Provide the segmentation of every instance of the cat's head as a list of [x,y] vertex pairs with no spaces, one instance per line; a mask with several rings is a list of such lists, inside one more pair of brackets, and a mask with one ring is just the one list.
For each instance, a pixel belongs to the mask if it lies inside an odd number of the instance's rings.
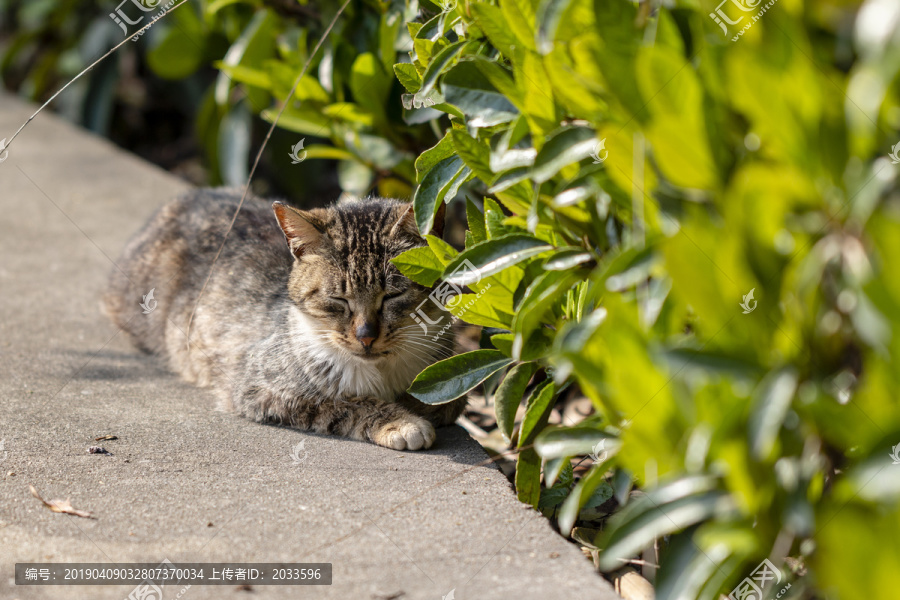
[[[450,315],[427,298],[432,290],[415,283],[400,273],[390,260],[407,250],[427,244],[417,228],[411,204],[393,200],[373,198],[339,203],[331,207],[302,211],[277,202],[272,206],[295,260],[288,287],[289,296],[313,327],[316,339],[362,359],[375,359],[405,355],[412,361],[421,356],[433,358],[446,351],[448,331],[435,342],[434,338],[449,321]],[[440,236],[443,225],[443,207],[435,219],[436,226],[432,233]]]

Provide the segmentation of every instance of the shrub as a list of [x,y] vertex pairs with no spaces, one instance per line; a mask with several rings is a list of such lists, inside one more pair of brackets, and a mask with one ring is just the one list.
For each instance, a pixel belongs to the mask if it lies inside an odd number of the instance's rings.
[[[900,270],[900,208],[896,184],[897,142],[900,36],[888,26],[897,15],[886,2],[790,1],[755,8],[757,20],[743,30],[715,21],[715,1],[634,4],[627,0],[466,0],[447,4],[376,2],[354,5],[333,34],[280,121],[282,129],[323,140],[306,147],[309,158],[337,159],[340,184],[347,193],[412,196],[420,230],[426,232],[442,203],[465,202],[469,230],[461,253],[437,237],[394,262],[417,282],[463,290],[447,307],[463,321],[483,327],[482,348],[425,368],[409,391],[426,403],[445,403],[487,381],[502,435],[517,452],[516,487],[520,500],[553,514],[561,531],[596,549],[602,570],[614,570],[656,540],[661,541],[658,598],[713,598],[736,587],[764,559],[800,558],[792,593],[825,597],[878,597],[900,585],[900,505],[900,411],[895,395],[900,386],[900,286],[892,275]],[[271,119],[337,4],[240,1],[196,3],[154,26],[144,41],[147,62],[160,76],[179,78],[198,72],[212,55],[220,72],[200,112],[198,128],[211,163],[240,179],[249,161],[250,114]],[[575,384],[590,397],[598,413],[575,426],[547,426],[550,412],[561,393]],[[599,533],[577,527],[583,511],[615,496],[621,506]],[[570,459],[591,454],[591,469],[576,481]],[[526,408],[520,424],[514,417],[524,396]]]
[[[656,587],[659,598],[714,598],[738,584],[763,559],[803,555],[811,570],[805,583],[835,597],[867,597],[896,585],[900,546],[883,543],[868,519],[895,533],[900,525],[900,471],[891,465],[891,443],[900,443],[900,411],[890,391],[898,389],[900,291],[891,276],[898,266],[896,168],[883,155],[898,122],[896,76],[900,63],[885,58],[900,47],[897,34],[871,41],[859,20],[854,38],[833,34],[823,12],[789,3],[765,15],[733,43],[703,9],[682,4],[650,14],[650,5],[614,0],[604,2],[503,0],[498,4],[469,1],[409,29],[415,45],[411,63],[393,67],[412,100],[447,114],[442,141],[417,159],[416,215],[423,233],[440,203],[450,201],[465,180],[487,193],[482,204],[467,199],[467,247],[459,254],[433,240],[431,251],[406,254],[395,262],[409,276],[427,285],[440,278],[472,290],[449,307],[462,320],[491,329],[483,349],[447,359],[422,371],[410,392],[428,403],[448,401],[497,372],[506,372],[494,395],[500,429],[519,450],[515,484],[521,500],[537,507],[567,492],[558,514],[559,528],[569,534],[586,502],[614,492],[624,505],[595,539],[601,569],[613,571],[656,539],[665,537]],[[592,399],[600,414],[575,426],[545,427],[556,396],[574,381]],[[602,457],[577,484],[563,472],[571,457],[592,453]],[[540,371],[553,375],[530,388],[521,425],[514,431],[512,418],[533,373]],[[835,46],[855,44],[861,56],[838,63]],[[644,493],[628,499],[632,480]]]

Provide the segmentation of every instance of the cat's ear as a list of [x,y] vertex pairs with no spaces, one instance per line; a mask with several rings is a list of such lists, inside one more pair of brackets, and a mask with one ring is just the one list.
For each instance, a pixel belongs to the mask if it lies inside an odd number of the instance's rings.
[[309,212],[296,209],[280,202],[273,202],[273,209],[279,224],[286,238],[291,252],[295,257],[299,258],[307,251],[312,250],[320,244],[325,236],[324,225],[313,215]]
[[[415,218],[413,205],[411,202],[391,230],[392,235],[398,231],[402,230],[413,236],[421,237],[418,228]],[[441,239],[443,235],[446,204],[441,202],[434,220],[433,227],[429,233]]]

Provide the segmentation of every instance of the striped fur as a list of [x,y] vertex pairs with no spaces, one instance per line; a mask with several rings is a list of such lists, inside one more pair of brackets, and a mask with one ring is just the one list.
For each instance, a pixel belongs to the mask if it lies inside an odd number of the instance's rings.
[[[434,426],[452,423],[464,409],[465,399],[436,407],[426,406],[404,393],[420,369],[451,354],[453,345],[450,330],[439,336],[450,315],[428,301],[424,306],[431,322],[425,332],[410,316],[431,291],[401,275],[389,261],[402,252],[426,243],[417,233],[408,204],[386,199],[359,200],[307,212],[249,197],[244,204],[198,305],[196,301],[241,195],[236,190],[209,189],[190,192],[161,208],[127,246],[111,279],[104,301],[107,313],[140,349],[166,357],[171,368],[193,383],[214,388],[224,407],[253,419],[369,441],[396,449],[428,448],[435,439]],[[158,305],[146,315],[139,303],[152,288]]]

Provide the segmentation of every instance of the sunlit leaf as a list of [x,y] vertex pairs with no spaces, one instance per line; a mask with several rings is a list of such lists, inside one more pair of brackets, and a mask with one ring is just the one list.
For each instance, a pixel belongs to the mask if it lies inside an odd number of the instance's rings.
[[409,389],[409,393],[426,404],[441,404],[455,400],[479,384],[492,374],[510,365],[513,361],[496,350],[476,350],[440,361],[424,369],[415,379]]

